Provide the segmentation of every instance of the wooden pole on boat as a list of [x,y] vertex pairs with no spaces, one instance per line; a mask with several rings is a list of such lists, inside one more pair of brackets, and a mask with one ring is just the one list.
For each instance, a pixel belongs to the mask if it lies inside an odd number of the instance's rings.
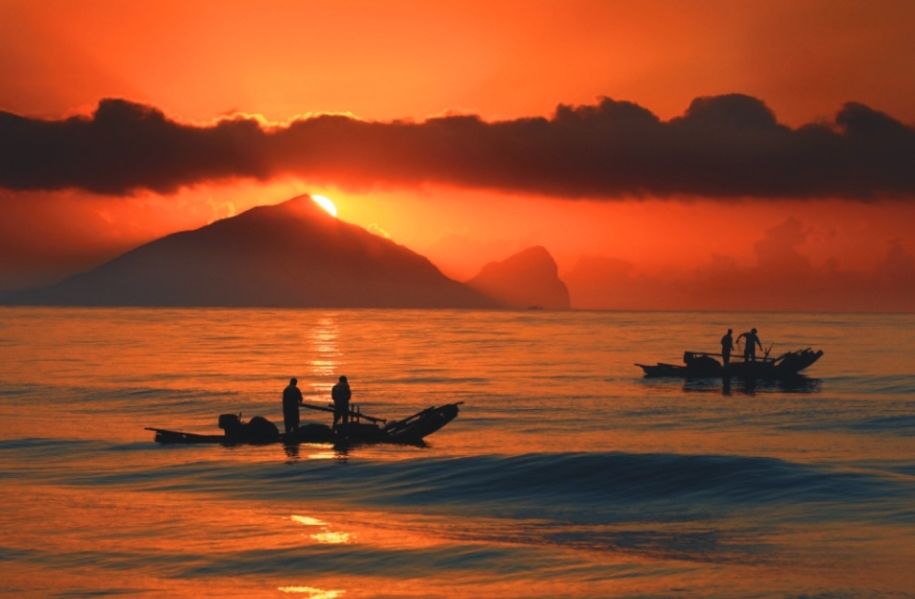
[[[689,353],[698,356],[723,357],[722,353],[704,352],[688,351],[684,353]],[[772,362],[776,360],[772,358],[768,358],[768,352],[765,356],[761,357],[757,357],[755,361],[764,362]],[[732,361],[734,357],[743,357],[739,354],[730,354]]]
[[[372,417],[361,413],[361,411],[358,412],[351,409],[348,414],[353,417],[363,418],[372,422],[387,423],[386,419]],[[301,403],[302,407],[318,411],[322,411],[330,413],[336,413],[335,409],[331,407],[319,406],[305,403]]]

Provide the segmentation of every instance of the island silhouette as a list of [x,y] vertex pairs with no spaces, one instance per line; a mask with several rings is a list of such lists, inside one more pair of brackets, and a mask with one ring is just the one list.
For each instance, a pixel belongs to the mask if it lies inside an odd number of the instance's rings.
[[567,309],[571,307],[569,292],[565,284],[559,277],[556,262],[543,246],[533,246],[515,254],[504,260],[486,264],[476,276],[467,282],[470,287],[508,306],[516,308],[528,308]]
[[[547,266],[532,274],[529,267],[523,277],[529,293],[506,294],[504,290],[518,285],[518,276],[509,268],[496,269],[505,279],[504,284],[496,280],[490,264],[469,285],[448,278],[427,258],[388,239],[331,216],[305,194],[275,205],[256,207],[232,217],[219,220],[195,230],[175,233],[142,245],[88,271],[47,286],[9,294],[4,303],[42,305],[109,306],[193,306],[435,308],[493,308],[538,306],[553,307],[554,302],[538,290],[546,285],[556,287],[555,263],[542,247],[532,254],[520,254],[522,264],[546,262]],[[544,283],[536,280],[540,274],[555,278]]]

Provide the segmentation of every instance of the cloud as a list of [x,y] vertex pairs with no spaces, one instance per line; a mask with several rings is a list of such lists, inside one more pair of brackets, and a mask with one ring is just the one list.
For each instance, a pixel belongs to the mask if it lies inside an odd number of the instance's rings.
[[810,233],[801,221],[793,217],[765,231],[760,239],[754,243],[755,264],[740,265],[733,258],[715,255],[710,261],[694,268],[657,274],[639,273],[634,264],[613,258],[597,256],[582,257],[567,272],[559,273],[570,289],[573,306],[580,308],[649,309],[672,310],[748,310],[911,311],[915,310],[915,257],[908,253],[898,239],[889,242],[884,256],[869,269],[862,271],[842,270],[835,258],[815,266],[800,250]]
[[794,129],[779,123],[763,101],[741,94],[696,98],[683,115],[665,122],[637,104],[605,98],[595,105],[559,106],[551,117],[487,122],[476,116],[449,116],[421,121],[368,122],[345,115],[316,115],[273,128],[252,117],[235,116],[204,127],[176,122],[154,108],[117,99],[102,100],[94,114],[49,122],[0,111],[0,185],[13,190],[79,188],[97,193],[120,195],[144,189],[167,193],[186,185],[227,178],[265,179],[291,175],[316,183],[363,187],[377,185],[407,187],[435,183],[573,198],[675,197],[690,196],[718,198],[836,197],[862,199],[915,195],[915,129],[857,102],[845,104],[832,123],[812,123]]

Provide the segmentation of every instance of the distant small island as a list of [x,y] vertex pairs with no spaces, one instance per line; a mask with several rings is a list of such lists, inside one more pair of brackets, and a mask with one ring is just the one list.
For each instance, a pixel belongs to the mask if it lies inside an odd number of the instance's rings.
[[484,266],[479,274],[467,282],[470,287],[511,307],[530,309],[567,309],[571,307],[569,291],[558,275],[558,269],[554,259],[543,246],[535,246],[524,250],[500,262],[492,262]]

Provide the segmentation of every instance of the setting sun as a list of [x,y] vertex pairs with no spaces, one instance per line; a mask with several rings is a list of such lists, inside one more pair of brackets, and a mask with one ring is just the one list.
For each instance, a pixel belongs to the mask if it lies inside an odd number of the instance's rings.
[[334,203],[328,198],[324,196],[320,195],[312,195],[311,197],[313,201],[317,204],[329,214],[336,218],[337,216],[337,209]]

